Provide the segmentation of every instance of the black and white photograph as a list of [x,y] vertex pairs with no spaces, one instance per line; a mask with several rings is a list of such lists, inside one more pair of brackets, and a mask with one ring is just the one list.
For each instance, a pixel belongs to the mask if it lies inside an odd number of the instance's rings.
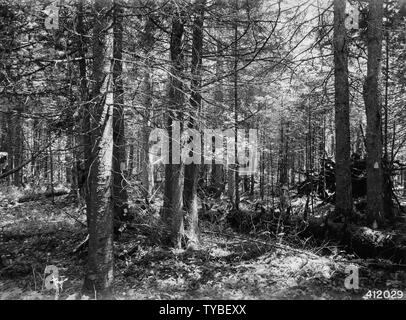
[[241,318],[262,310],[260,302],[311,300],[406,301],[406,0],[0,0],[0,300],[131,300],[151,318],[176,319],[231,316]]

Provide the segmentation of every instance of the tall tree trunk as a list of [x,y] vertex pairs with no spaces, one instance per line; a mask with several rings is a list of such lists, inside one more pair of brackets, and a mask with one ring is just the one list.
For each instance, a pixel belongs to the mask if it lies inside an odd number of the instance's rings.
[[364,98],[365,102],[367,123],[366,136],[367,158],[366,164],[367,168],[367,206],[369,224],[382,225],[384,216],[383,207],[383,182],[382,159],[382,142],[381,119],[381,107],[379,89],[379,81],[380,65],[382,53],[383,0],[370,0],[369,5],[368,27],[367,34],[368,59],[367,66],[367,75],[364,87]]
[[92,159],[91,158],[92,143],[90,119],[91,119],[89,99],[89,93],[87,77],[86,54],[87,46],[85,42],[86,32],[85,34],[84,17],[84,0],[79,0],[77,4],[77,26],[78,38],[77,40],[79,44],[78,49],[78,53],[80,58],[79,63],[80,87],[80,99],[81,105],[80,112],[81,118],[76,125],[81,130],[81,135],[79,140],[83,146],[81,151],[82,155],[77,161],[76,164],[78,176],[78,188],[81,195],[85,197],[87,203],[90,202],[88,174],[90,169]]
[[154,42],[153,31],[155,26],[153,21],[150,17],[146,23],[143,37],[144,53],[146,57],[145,62],[145,67],[142,88],[144,112],[143,113],[142,140],[143,148],[141,155],[142,155],[141,166],[141,179],[143,187],[143,191],[146,202],[149,202],[154,186],[153,172],[154,168],[150,160],[149,151],[150,146],[149,141],[149,137],[151,130],[151,123],[153,105],[152,104],[153,90],[151,82],[151,64],[149,55],[153,48]]
[[349,114],[350,110],[349,101],[348,61],[348,43],[346,33],[345,22],[346,12],[345,14],[346,1],[338,0],[334,0],[334,52],[335,74],[335,112],[336,156],[336,170],[335,174],[336,180],[336,199],[335,208],[337,214],[349,217],[352,211],[352,193],[350,148],[350,127]]
[[238,41],[239,37],[238,32],[238,15],[237,17],[239,11],[238,0],[236,0],[235,5],[234,38],[233,54],[234,56],[234,93],[234,119],[235,141],[235,164],[236,162],[235,169],[235,199],[234,205],[236,210],[239,210],[240,195],[239,192],[239,180],[240,182],[239,174],[238,151],[238,103],[239,99],[238,94],[238,50]]
[[[23,138],[24,134],[23,132],[22,117],[21,115],[24,107],[19,105],[16,107],[16,111],[13,118],[14,118],[13,124],[14,130],[13,142],[14,144],[14,167],[18,167],[23,161]],[[23,170],[17,170],[14,174],[14,185],[18,187],[22,186],[23,180]]]
[[123,46],[123,9],[120,0],[114,0],[114,15],[113,22],[114,34],[113,57],[114,61],[113,70],[113,90],[114,100],[113,123],[113,139],[114,143],[113,150],[113,199],[114,217],[116,221],[114,229],[115,236],[119,235],[119,231],[122,224],[130,218],[128,211],[128,199],[126,177],[126,149],[125,128],[124,105],[124,96],[122,72],[123,68],[122,56]]
[[88,254],[88,263],[83,290],[93,297],[104,299],[112,297],[113,277],[113,215],[112,196],[113,142],[113,111],[112,74],[113,38],[112,29],[107,29],[111,24],[111,0],[97,0],[94,5],[95,17],[93,31],[93,84],[92,101],[90,107],[93,118],[92,125],[92,139],[93,143],[91,155],[91,165],[88,181],[89,194],[87,208],[89,237]]
[[[216,163],[214,158],[212,162],[211,180],[211,184],[218,190],[217,195],[220,196],[222,192],[224,192],[224,163]],[[222,51],[222,47],[220,39],[221,35],[219,31],[217,45],[216,70],[216,77],[220,78],[224,74]],[[222,107],[224,103],[224,92],[223,80],[220,80],[217,84],[215,89],[214,96],[214,100]],[[213,152],[220,152],[214,149],[216,148],[213,145]],[[221,109],[219,115],[225,111]]]
[[[388,117],[389,109],[389,65],[389,32],[387,29],[385,32],[385,88],[384,119],[384,145],[383,168],[383,182],[384,194],[383,199],[385,216],[390,219],[394,218],[393,204],[392,199],[392,184],[393,186],[391,164],[394,158],[390,158],[389,151],[389,136],[388,127],[389,115]],[[388,11],[388,2],[386,2],[386,11]]]
[[182,113],[184,106],[183,79],[184,60],[183,47],[184,23],[182,14],[175,11],[172,18],[172,22],[170,46],[171,69],[169,89],[169,104],[167,118],[167,130],[169,138],[169,164],[165,164],[165,180],[164,203],[164,215],[163,217],[170,229],[170,236],[172,244],[175,248],[180,248],[184,234],[184,220],[182,208],[183,203],[183,188],[184,166],[174,150],[180,145],[180,136],[176,132],[182,128],[175,128],[175,121],[181,121],[183,117]]
[[[198,0],[195,4],[195,15],[193,26],[192,59],[191,72],[192,76],[191,87],[191,93],[190,104],[192,109],[190,112],[191,116],[188,122],[189,129],[196,129],[196,124],[195,119],[197,119],[200,113],[202,96],[201,98],[201,82],[203,43],[203,33],[205,6],[206,0]],[[188,244],[188,246],[194,247],[198,245],[200,241],[199,228],[198,229],[197,189],[197,185],[199,174],[200,165],[193,163],[185,165],[185,175],[183,195],[184,199],[184,204],[186,212],[186,233]],[[193,141],[194,144],[200,144],[200,141]]]

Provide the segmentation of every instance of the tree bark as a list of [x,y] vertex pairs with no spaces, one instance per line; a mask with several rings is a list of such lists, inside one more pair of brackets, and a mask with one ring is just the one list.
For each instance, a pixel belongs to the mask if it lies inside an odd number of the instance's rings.
[[[393,184],[392,177],[392,165],[393,157],[390,157],[389,152],[389,134],[388,130],[389,112],[389,69],[390,65],[389,60],[389,32],[387,29],[385,32],[385,92],[384,115],[384,145],[383,168],[383,186],[384,192],[383,199],[385,216],[393,221],[394,216],[392,196],[392,188]],[[386,12],[388,9],[388,2],[386,2]]]
[[279,175],[279,183],[280,187],[287,186],[288,184],[288,166],[287,159],[288,161],[287,152],[287,139],[286,135],[287,127],[286,122],[282,117],[281,121],[280,130],[280,135],[279,156],[279,169],[278,167]]
[[240,195],[239,192],[239,184],[240,180],[239,175],[238,150],[238,103],[239,99],[238,94],[238,61],[239,63],[238,54],[238,41],[239,37],[238,32],[238,14],[239,10],[238,5],[238,1],[239,0],[235,1],[235,5],[234,38],[233,52],[234,64],[233,76],[234,84],[234,97],[233,101],[234,107],[234,119],[235,141],[235,146],[234,150],[235,154],[235,173],[234,171],[235,177],[234,181],[235,186],[234,191],[235,196],[234,200],[234,206],[237,211],[239,210]]
[[[203,40],[204,17],[206,0],[198,0],[195,4],[195,9],[196,15],[194,19],[193,28],[192,55],[191,76],[192,74],[190,104],[192,109],[190,112],[191,116],[188,122],[189,129],[196,129],[196,124],[195,120],[199,117],[202,99],[200,91],[201,91]],[[198,215],[197,202],[198,198],[197,193],[197,184],[199,175],[200,165],[193,163],[185,165],[185,175],[183,196],[186,213],[185,229],[188,243],[188,247],[194,248],[200,243],[200,239],[198,223]],[[194,144],[200,144],[200,141],[194,141]]]
[[128,211],[128,198],[126,178],[126,149],[125,128],[124,105],[123,74],[122,76],[123,64],[122,60],[123,42],[123,10],[120,0],[114,0],[114,19],[113,23],[114,33],[113,57],[114,61],[113,70],[113,87],[114,102],[113,121],[113,139],[114,143],[113,150],[113,203],[115,223],[114,231],[115,235],[119,235],[119,230],[122,224],[126,222],[130,217]]
[[[217,194],[219,197],[224,191],[224,163],[216,163],[215,159],[213,159],[212,163],[211,180],[211,184],[219,191]],[[216,77],[221,78],[224,72],[223,64],[222,50],[223,49],[220,40],[218,40],[216,45],[217,45],[216,70]],[[216,86],[214,94],[214,100],[222,107],[224,103],[224,92],[223,80],[219,80]],[[217,150],[215,150],[215,147],[213,147],[213,152],[220,152]],[[221,35],[219,32],[218,37],[220,39]],[[220,110],[221,114],[224,110]]]
[[111,9],[111,0],[97,0],[94,5],[95,17],[93,31],[93,84],[92,101],[90,105],[90,110],[93,117],[91,124],[92,139],[93,143],[91,154],[91,163],[88,181],[89,197],[87,197],[87,206],[89,241],[87,270],[83,288],[83,292],[98,299],[107,299],[112,297],[113,289],[113,217],[112,194],[113,142],[113,102],[111,64],[113,53],[113,38],[112,29],[107,29],[111,24],[111,17],[109,13]]
[[382,159],[382,139],[381,116],[381,107],[379,89],[379,81],[380,65],[382,53],[383,0],[371,0],[369,3],[369,14],[368,19],[367,42],[368,51],[367,74],[366,80],[364,86],[364,98],[366,110],[367,125],[366,134],[367,162],[366,160],[367,172],[367,204],[368,220],[370,224],[374,224],[380,226],[383,222],[384,215],[383,208],[383,182]]
[[[24,158],[23,153],[23,135],[24,135],[23,131],[22,116],[21,116],[23,109],[19,104],[16,108],[16,111],[13,117],[13,125],[14,135],[12,136],[14,147],[13,154],[14,162],[13,167],[16,167],[23,163]],[[22,186],[23,182],[23,170],[17,170],[14,174],[14,185],[18,187]]]
[[174,248],[181,248],[182,242],[184,235],[184,220],[182,208],[183,206],[183,188],[184,166],[172,151],[180,142],[181,133],[177,137],[175,125],[175,121],[182,121],[183,116],[182,113],[184,106],[183,80],[184,60],[183,47],[184,23],[182,13],[174,12],[172,19],[171,37],[170,44],[171,71],[169,89],[169,104],[168,108],[166,128],[169,138],[169,164],[165,164],[165,183],[163,217],[170,230],[170,239]]
[[77,26],[78,38],[77,40],[79,44],[78,49],[78,54],[80,58],[79,63],[80,87],[80,96],[81,106],[80,110],[81,120],[78,121],[77,125],[80,129],[81,133],[80,141],[83,146],[81,151],[83,159],[83,165],[81,159],[78,159],[76,164],[78,175],[78,186],[79,192],[86,200],[86,202],[90,202],[88,189],[89,184],[87,179],[91,164],[91,153],[92,145],[91,126],[90,121],[91,117],[89,99],[89,93],[87,77],[86,54],[87,47],[85,41],[86,36],[84,22],[84,0],[79,0],[77,4]]
[[403,188],[403,196],[406,196],[406,169],[404,169],[402,170]]
[[143,81],[142,85],[143,103],[144,108],[143,115],[142,138],[143,149],[141,155],[142,155],[141,166],[141,179],[143,187],[143,191],[144,197],[147,203],[149,202],[154,186],[154,182],[153,173],[154,167],[150,160],[149,153],[150,144],[149,143],[149,137],[151,130],[151,125],[152,111],[153,107],[152,102],[153,90],[151,82],[151,64],[149,56],[151,51],[153,50],[154,40],[152,32],[153,32],[154,24],[150,17],[147,21],[145,26],[143,39],[145,60],[145,67]]
[[345,24],[345,13],[346,1],[338,0],[334,0],[334,53],[335,75],[335,128],[336,142],[335,146],[336,164],[336,170],[335,174],[336,180],[336,201],[335,206],[336,214],[343,215],[348,218],[351,214],[352,210],[352,193],[350,147],[351,149],[350,138],[350,126],[349,115],[350,111],[349,98],[348,63],[348,45]]

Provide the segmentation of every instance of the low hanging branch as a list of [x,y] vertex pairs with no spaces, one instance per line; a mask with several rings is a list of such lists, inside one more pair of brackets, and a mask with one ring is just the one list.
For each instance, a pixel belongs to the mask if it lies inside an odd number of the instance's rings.
[[51,142],[49,142],[46,146],[35,153],[27,160],[16,167],[0,175],[0,180],[5,178],[21,170],[27,165],[33,161],[48,148],[51,144]]

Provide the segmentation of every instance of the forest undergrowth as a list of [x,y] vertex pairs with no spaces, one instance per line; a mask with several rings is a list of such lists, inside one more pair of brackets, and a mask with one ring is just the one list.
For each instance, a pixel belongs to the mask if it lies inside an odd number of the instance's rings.
[[[209,218],[203,216],[201,223],[201,246],[195,250],[177,250],[166,247],[160,242],[159,212],[153,206],[140,208],[135,202],[132,207],[137,213],[115,244],[115,299],[362,299],[369,290],[405,290],[405,265],[380,258],[362,259],[334,241],[317,241],[312,237],[300,236],[298,228],[287,225],[281,229],[281,220],[268,214],[264,230],[252,232],[246,229],[235,228],[229,219],[220,217],[216,220],[213,213]],[[45,198],[20,203],[9,196],[0,199],[1,256],[4,264],[0,270],[0,299],[92,299],[92,297],[80,297],[87,255],[85,241],[87,235],[84,209],[74,202],[69,194],[54,199]],[[59,269],[60,292],[45,289],[45,268],[51,264]],[[359,266],[359,289],[346,290],[343,282],[347,276],[346,266]],[[218,204],[216,212],[224,212]]]

